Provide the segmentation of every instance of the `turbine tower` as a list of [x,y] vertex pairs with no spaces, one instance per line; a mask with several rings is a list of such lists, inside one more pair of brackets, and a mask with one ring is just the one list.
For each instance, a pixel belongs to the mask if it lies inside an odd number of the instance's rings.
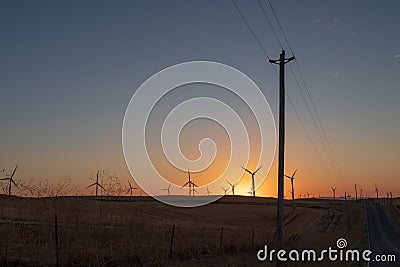
[[296,169],[293,174],[294,175],[290,176],[285,175],[285,177],[291,180],[291,186],[292,190],[291,193],[292,197],[292,200],[294,200],[294,194],[295,196],[294,191],[294,177],[297,171],[297,169]]
[[357,185],[355,183],[354,188],[355,186],[355,191],[356,201],[358,197],[357,196]]
[[[17,165],[14,170],[10,177],[6,178],[1,178],[0,180],[8,180],[9,182],[8,191],[8,195],[11,195],[11,191],[12,185],[13,184],[19,189],[18,185],[15,182],[13,178],[18,167],[18,165]],[[3,171],[4,173],[4,170]]]
[[375,188],[376,198],[379,199],[378,189],[376,185],[376,182],[375,184]]
[[251,172],[251,171],[247,169],[242,166],[241,166],[242,168],[250,174],[251,174],[252,178],[252,194],[254,198],[255,196],[255,186],[254,177],[257,172],[263,167],[261,166],[253,172]]

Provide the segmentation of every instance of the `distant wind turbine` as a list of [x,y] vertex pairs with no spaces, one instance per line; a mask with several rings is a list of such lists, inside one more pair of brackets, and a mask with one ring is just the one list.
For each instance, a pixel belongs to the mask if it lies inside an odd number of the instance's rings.
[[188,168],[188,182],[187,182],[180,188],[186,187],[184,186],[188,186],[189,190],[189,196],[191,196],[192,190],[192,186],[193,188],[198,186],[196,184],[195,185],[193,181],[191,181],[190,172]]
[[332,192],[333,190],[333,195],[334,201],[335,203],[335,197],[336,187],[332,187],[331,185]]
[[252,178],[252,194],[254,198],[255,196],[255,186],[254,177],[257,172],[263,167],[261,166],[253,172],[251,172],[251,171],[247,169],[242,166],[241,166],[242,168],[250,174],[251,174]]
[[129,192],[131,197],[133,194],[133,190],[136,189],[140,189],[136,187],[132,187],[131,183],[130,183],[128,179],[129,188],[127,192],[128,194]]
[[229,188],[225,189],[225,188],[221,186],[222,191],[223,190],[225,195],[226,195],[228,190],[229,190]]
[[209,189],[207,185],[207,190],[206,195],[208,196],[213,192],[209,191]]
[[[8,180],[9,182],[8,191],[8,195],[11,195],[11,191],[12,185],[13,184],[19,189],[18,185],[15,182],[13,178],[18,167],[18,165],[17,165],[14,170],[10,177],[6,178],[1,178],[0,180]],[[4,174],[4,169],[3,172]]]
[[378,189],[376,185],[376,182],[375,184],[375,188],[376,198],[379,199]]
[[196,186],[193,180],[192,189],[191,188],[192,193],[192,196],[194,196],[196,192],[197,193],[199,192],[195,189],[195,185],[197,188],[197,184]]
[[356,201],[358,197],[357,196],[357,185],[355,183],[354,187],[355,189],[356,199]]
[[99,183],[98,181],[99,177],[99,171],[97,171],[96,178],[96,182],[95,182],[92,184],[86,187],[85,189],[89,188],[93,186],[96,186],[96,198],[98,195],[98,187],[100,187],[104,190],[106,191],[104,187],[100,184]]
[[233,184],[228,181],[227,181],[230,186],[231,186],[232,194],[233,195],[235,195],[235,190],[234,192],[236,184]]
[[171,195],[170,189],[171,185],[170,183],[167,188],[162,189],[163,191],[167,191],[167,195]]
[[292,175],[292,176],[285,175],[286,178],[290,179],[291,183],[291,187],[292,189],[291,193],[292,197],[292,200],[294,200],[294,177],[297,171],[297,168]]

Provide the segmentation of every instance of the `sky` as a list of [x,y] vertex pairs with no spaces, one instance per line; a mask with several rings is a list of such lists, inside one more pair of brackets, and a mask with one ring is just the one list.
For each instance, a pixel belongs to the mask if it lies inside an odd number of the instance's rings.
[[[124,184],[131,177],[124,159],[121,137],[124,115],[131,98],[142,83],[160,70],[179,63],[200,60],[219,62],[233,67],[244,73],[258,85],[269,104],[276,123],[278,116],[278,79],[270,65],[267,58],[231,1],[215,1],[77,1],[60,2],[48,1],[2,1],[0,5],[0,126],[0,168],[10,172],[19,163],[16,178],[24,180],[33,177],[52,180],[68,177],[82,187],[90,183],[89,177],[101,169],[116,174]],[[390,191],[395,195],[400,195],[398,154],[400,130],[400,90],[400,20],[398,13],[400,5],[399,1],[317,1],[271,0],[295,55],[334,154],[337,166],[326,152],[306,105],[288,65],[286,69],[286,89],[314,145],[314,149],[292,106],[287,102],[285,173],[290,174],[296,169],[295,194],[331,195],[330,185],[337,187],[337,195],[343,195],[345,191],[353,193],[355,183],[366,194],[373,195],[375,182],[383,195]],[[257,1],[235,0],[269,56],[274,59],[278,58],[281,48],[265,19]],[[195,159],[199,152],[196,146],[203,137],[214,136],[220,144],[219,153],[227,153],[230,144],[224,139],[224,131],[215,123],[201,122],[192,130],[188,130],[182,137],[182,150],[187,157]],[[256,194],[264,196],[276,196],[276,158],[270,170],[265,167],[256,179],[263,182]],[[159,110],[166,110],[182,96],[184,100],[200,90],[189,84],[183,92],[176,91],[176,97],[167,96]],[[267,1],[261,1],[290,57],[291,51],[280,32]],[[219,172],[229,160],[223,154],[210,167]],[[247,194],[249,177],[243,176],[245,181],[239,184],[237,192]],[[296,63],[290,62],[294,72],[303,87]],[[180,184],[186,177],[183,170],[175,182]],[[285,183],[285,196],[290,197],[288,179]],[[201,183],[206,184],[200,172],[196,178]],[[249,167],[255,168],[257,162],[251,160]],[[238,179],[243,171],[237,165]],[[249,157],[258,157],[256,152]]]

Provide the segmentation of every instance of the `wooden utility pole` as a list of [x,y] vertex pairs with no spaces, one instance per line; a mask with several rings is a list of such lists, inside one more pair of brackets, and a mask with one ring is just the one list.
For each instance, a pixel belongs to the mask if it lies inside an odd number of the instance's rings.
[[350,216],[348,208],[347,199],[347,192],[345,192],[345,203],[347,215],[348,223],[350,231],[351,229],[351,225]]
[[269,62],[275,64],[279,65],[279,129],[279,136],[278,175],[278,192],[277,215],[277,227],[276,231],[277,243],[277,248],[278,250],[283,248],[283,208],[284,186],[284,147],[285,125],[285,82],[284,75],[285,73],[284,68],[285,64],[295,59],[295,56],[287,59],[285,57],[285,50],[282,50],[279,60],[269,60]]

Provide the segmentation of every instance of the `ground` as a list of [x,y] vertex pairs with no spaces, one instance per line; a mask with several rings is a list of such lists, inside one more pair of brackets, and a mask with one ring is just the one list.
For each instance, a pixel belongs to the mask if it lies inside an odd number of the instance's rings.
[[[3,265],[28,266],[54,266],[57,261],[57,246],[60,266],[263,266],[272,264],[258,261],[256,254],[265,245],[273,249],[276,223],[276,199],[256,197],[226,196],[214,203],[199,208],[179,208],[166,205],[156,201],[149,197],[121,197],[105,198],[83,197],[25,198],[1,195],[0,200],[0,260]],[[336,248],[337,238],[346,238],[349,248],[364,249],[368,247],[365,202],[348,201],[348,214],[345,202],[315,199],[302,199],[293,201],[285,201],[285,250],[296,249],[314,248],[318,251],[330,246]],[[321,263],[291,263],[286,266],[332,266],[366,266],[365,262],[330,263],[326,261]],[[57,216],[58,247],[56,242],[55,227],[55,216]],[[171,253],[171,235],[175,226],[172,247]]]

